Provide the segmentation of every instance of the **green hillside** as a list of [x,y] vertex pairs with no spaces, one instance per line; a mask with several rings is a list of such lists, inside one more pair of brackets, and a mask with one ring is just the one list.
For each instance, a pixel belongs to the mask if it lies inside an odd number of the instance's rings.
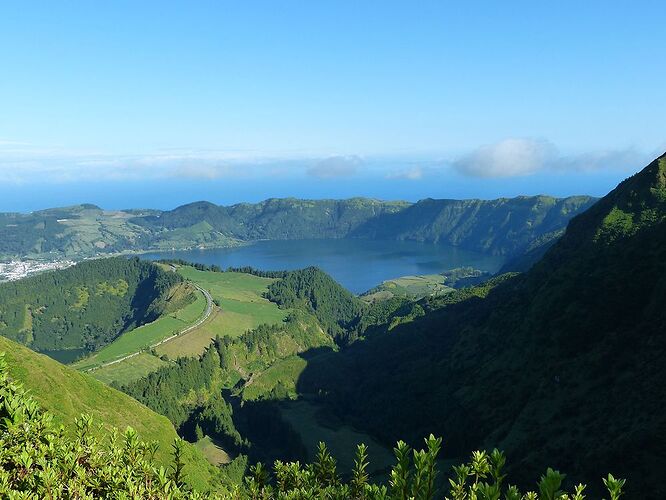
[[132,222],[152,231],[172,230],[191,226],[204,220],[213,228],[222,233],[242,240],[279,239],[343,238],[347,236],[356,228],[368,220],[386,213],[393,213],[409,206],[407,202],[387,202],[363,198],[356,198],[345,200],[303,200],[292,198],[284,199],[269,199],[256,204],[243,203],[227,207],[215,205],[207,202],[198,202],[182,206],[157,216],[132,219]]
[[666,396],[666,370],[661,358],[666,349],[666,309],[662,303],[666,292],[666,157],[662,157],[623,183],[583,214],[572,220],[566,233],[528,273],[499,280],[475,293],[473,288],[420,302],[426,314],[393,330],[390,335],[380,335],[345,350],[312,359],[299,379],[299,392],[321,395],[317,399],[331,411],[391,444],[399,435],[414,443],[430,432],[447,437],[448,457],[463,457],[473,448],[499,446],[507,451],[512,473],[524,484],[548,463],[562,470],[571,471],[570,481],[592,482],[609,470],[628,479],[630,498],[658,499],[666,495],[661,478],[666,463],[659,439],[666,433],[666,415],[660,405]]
[[[74,420],[83,413],[91,415],[97,423],[102,423],[107,430],[114,426],[123,432],[127,426],[132,426],[143,441],[157,441],[160,445],[156,455],[157,462],[167,467],[171,462],[171,446],[177,435],[171,423],[166,418],[155,413],[133,399],[118,391],[109,387],[87,375],[62,365],[46,356],[34,352],[7,339],[0,337],[0,352],[4,352],[10,376],[29,390],[31,395],[40,405],[54,416],[57,422],[64,425],[73,432]],[[186,472],[193,486],[205,491],[215,483],[214,476],[215,472],[198,451],[192,446],[187,445],[185,450]]]
[[327,274],[315,267],[310,267],[302,270],[288,272],[285,277],[270,284],[265,295],[268,299],[284,308],[302,307],[314,313],[322,326],[327,329],[328,333],[335,338],[344,338],[346,331],[360,315],[364,306],[363,302],[340,285]]
[[[206,489],[193,488],[186,459],[191,447],[179,439],[174,440],[172,460],[168,468],[161,465],[155,455],[157,443],[143,442],[129,426],[123,433],[114,428],[108,433],[100,432],[93,417],[83,414],[74,423],[74,430],[66,431],[53,420],[53,413],[36,401],[10,373],[4,352],[0,355],[0,497],[9,499],[48,498],[53,500],[77,498],[188,500],[247,500],[260,498],[265,500],[326,498],[380,500],[388,498],[389,488],[371,480],[367,445],[358,445],[349,480],[340,475],[337,461],[323,442],[310,463],[275,461],[273,467],[276,481],[272,483],[269,470],[259,463],[252,467],[243,481],[244,465],[236,460],[225,468],[224,483],[202,484]],[[570,498],[582,500],[585,485],[577,485],[570,495],[561,489],[564,475],[549,468],[537,484],[540,495],[532,492],[523,493],[514,486],[504,486],[505,455],[495,449],[492,453],[475,452],[470,462],[454,469],[457,478],[451,481],[452,499],[481,498],[498,498],[504,490],[506,500]],[[402,441],[394,449],[396,462],[386,462],[390,475],[390,498],[397,500],[432,500],[437,497],[438,456],[442,440],[429,435],[423,450],[414,450],[413,464],[410,458],[412,450]],[[603,481],[612,500],[620,500],[626,480],[609,475]],[[197,443],[211,458],[227,460],[226,452],[206,436]]]
[[141,210],[107,211],[93,205],[83,205],[39,211],[28,214],[0,213],[0,258],[75,259],[125,252],[227,247],[258,240],[349,238],[373,238],[440,242],[497,255],[517,256],[531,249],[533,245],[546,243],[560,236],[569,219],[589,206],[595,200],[584,196],[560,199],[544,196],[491,200],[423,200],[417,203],[356,198],[340,200],[269,199],[256,204],[245,203],[229,206],[220,206],[207,202],[190,203],[169,211]]
[[561,199],[545,196],[523,197],[502,198],[495,200],[440,200],[430,199],[422,200],[398,212],[384,214],[369,221],[352,232],[351,236],[364,238],[410,240],[448,244],[495,255],[516,256],[530,250],[534,244],[540,245],[558,238],[562,233],[569,219],[588,208],[595,200],[586,196],[578,196]]
[[220,272],[199,270],[189,266],[179,266],[178,271],[183,277],[207,290],[211,295],[216,305],[210,319],[198,328],[157,348],[159,355],[164,354],[175,360],[178,356],[200,355],[216,335],[236,337],[262,324],[281,324],[289,312],[279,307],[262,296],[274,279],[238,272]]
[[206,309],[206,300],[202,293],[189,284],[184,284],[179,286],[191,301],[183,303],[183,307],[162,315],[153,321],[122,333],[114,341],[87,357],[71,365],[80,370],[85,370],[105,364],[143,350],[149,349],[153,345],[176,334],[196,322],[204,313]]
[[177,307],[180,299],[172,300],[171,290],[183,280],[174,273],[164,271],[157,266],[137,259],[113,258],[109,259],[86,261],[64,270],[44,273],[18,281],[0,284],[0,335],[10,338],[39,351],[67,351],[90,352],[110,343],[123,332],[154,320],[171,307]]

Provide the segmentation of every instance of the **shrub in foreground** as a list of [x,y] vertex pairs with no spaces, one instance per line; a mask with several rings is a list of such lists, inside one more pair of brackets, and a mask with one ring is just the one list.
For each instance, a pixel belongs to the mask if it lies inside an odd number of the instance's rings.
[[[474,452],[469,462],[453,468],[454,475],[450,482],[447,494],[437,492],[437,459],[442,440],[430,435],[423,450],[412,450],[402,441],[394,449],[397,462],[391,471],[388,485],[371,483],[369,476],[367,446],[358,445],[354,467],[348,480],[343,480],[331,455],[322,442],[313,464],[275,462],[272,474],[260,462],[252,467],[243,485],[229,484],[223,492],[202,493],[191,490],[186,484],[182,457],[183,441],[176,441],[173,446],[173,463],[168,469],[156,465],[154,458],[158,445],[140,441],[135,431],[129,428],[121,435],[115,430],[100,440],[101,426],[96,427],[87,415],[76,420],[73,435],[54,423],[50,414],[44,411],[21,387],[10,379],[4,357],[0,352],[0,498],[9,500],[66,499],[88,500],[97,498],[120,500],[138,499],[171,500],[187,499],[274,500],[303,500],[318,499],[341,500],[581,500],[585,498],[583,485],[576,486],[573,491],[566,492],[561,489],[564,475],[550,469],[540,478],[536,491],[522,492],[516,487],[507,484],[503,472],[506,457],[500,452]],[[625,482],[610,475],[603,481],[612,500],[619,500]]]
[[[274,466],[273,482],[265,467],[261,463],[252,467],[250,476],[246,478],[247,494],[254,500],[304,500],[309,499],[352,500],[430,500],[435,498],[449,500],[584,500],[585,485],[579,484],[570,493],[561,489],[565,475],[549,468],[537,484],[537,491],[521,492],[516,486],[508,485],[504,473],[505,455],[496,449],[490,453],[483,451],[474,452],[468,463],[453,467],[454,477],[449,480],[449,490],[445,495],[436,491],[437,467],[437,457],[441,447],[441,439],[431,435],[426,441],[424,450],[413,450],[404,442],[399,442],[394,450],[397,462],[391,471],[388,485],[373,484],[369,480],[367,446],[358,445],[353,471],[348,481],[342,481],[336,467],[336,461],[321,442],[315,462],[309,465],[302,465],[298,462],[288,463],[277,461]],[[624,480],[615,478],[610,474],[603,480],[612,500],[618,500],[623,493]]]

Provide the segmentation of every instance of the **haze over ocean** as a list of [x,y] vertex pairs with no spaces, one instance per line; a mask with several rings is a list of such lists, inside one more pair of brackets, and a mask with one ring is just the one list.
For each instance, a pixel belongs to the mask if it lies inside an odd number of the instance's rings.
[[25,211],[89,201],[107,208],[147,207],[166,208],[201,199],[223,204],[277,197],[336,198],[363,196],[392,199],[499,197],[523,194],[602,194],[666,148],[662,122],[666,107],[663,97],[666,4],[662,2],[559,2],[553,5],[524,1],[510,3],[479,2],[461,9],[454,2],[279,2],[198,2],[194,5],[150,1],[97,4],[75,1],[64,4],[49,2],[5,3],[0,14],[0,42],[3,52],[0,80],[0,209]]

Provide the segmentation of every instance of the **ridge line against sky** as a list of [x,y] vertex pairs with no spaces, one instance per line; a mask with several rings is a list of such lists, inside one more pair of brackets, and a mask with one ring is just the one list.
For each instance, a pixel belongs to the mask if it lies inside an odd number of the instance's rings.
[[74,2],[61,3],[44,1],[4,2],[0,10],[0,210],[24,211],[89,201],[112,209],[140,205],[166,209],[201,198],[224,204],[275,197],[332,198],[366,196],[384,199],[485,198],[545,193],[560,196],[580,194],[601,195],[666,149],[663,52],[666,48],[666,3],[656,1],[578,2],[568,1],[546,4],[525,1],[460,3],[444,1],[325,2],[211,1],[183,2]]

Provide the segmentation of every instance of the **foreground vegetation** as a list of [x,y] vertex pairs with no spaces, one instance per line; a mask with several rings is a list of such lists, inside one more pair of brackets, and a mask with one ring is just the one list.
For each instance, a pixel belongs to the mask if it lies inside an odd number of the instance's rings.
[[171,470],[156,464],[155,457],[159,445],[155,443],[147,444],[139,440],[136,431],[128,427],[122,436],[115,430],[101,439],[91,417],[83,415],[73,422],[74,432],[68,435],[64,427],[56,425],[51,414],[46,412],[15,383],[10,379],[4,355],[0,353],[0,497],[12,500],[25,499],[152,498],[156,499],[201,498],[196,492],[191,491],[184,480],[183,443],[179,441],[174,442],[175,459]]
[[[46,412],[9,377],[4,354],[0,354],[0,495],[11,500],[35,498],[64,499],[78,498],[149,499],[163,500],[216,498],[239,499],[309,499],[316,498],[377,500],[390,498],[398,500],[430,500],[438,496],[436,482],[436,461],[442,441],[432,436],[426,440],[426,449],[413,452],[405,443],[399,442],[395,450],[397,461],[390,474],[389,487],[371,483],[368,476],[367,448],[361,444],[358,448],[356,463],[349,481],[342,481],[336,467],[336,462],[322,442],[315,462],[309,464],[275,462],[273,480],[262,464],[256,464],[243,484],[216,485],[216,491],[203,494],[187,486],[183,442],[177,439],[173,444],[173,460],[169,468],[157,465],[154,460],[159,444],[139,441],[136,431],[129,427],[121,436],[116,429],[102,438],[97,436],[92,418],[84,415],[75,420],[73,436],[67,436],[63,427],[56,427],[50,414]],[[505,487],[504,456],[496,450],[491,453],[475,452],[471,462],[454,468],[455,476],[450,481],[450,499],[457,500],[472,498],[497,500],[503,495],[508,500],[530,500],[583,499],[584,486],[579,484],[571,495],[560,489],[564,476],[550,468],[538,483],[539,492],[522,493],[514,486]],[[617,480],[610,475],[604,481],[612,500],[619,500],[625,480]]]
[[[98,425],[93,426],[97,438],[110,432],[113,428],[124,429],[128,426],[132,426],[141,440],[160,443],[153,461],[159,466],[169,467],[171,460],[171,444],[179,436],[167,418],[152,411],[132,398],[96,380],[90,376],[60,364],[48,357],[34,352],[0,336],[0,352],[5,352],[7,374],[17,384],[21,384],[39,406],[48,412],[55,426],[64,425],[66,436],[72,436],[76,430],[75,419],[84,414],[91,416]],[[187,464],[188,484],[202,490],[210,483],[214,482],[215,470],[191,444],[186,443],[183,453]]]

